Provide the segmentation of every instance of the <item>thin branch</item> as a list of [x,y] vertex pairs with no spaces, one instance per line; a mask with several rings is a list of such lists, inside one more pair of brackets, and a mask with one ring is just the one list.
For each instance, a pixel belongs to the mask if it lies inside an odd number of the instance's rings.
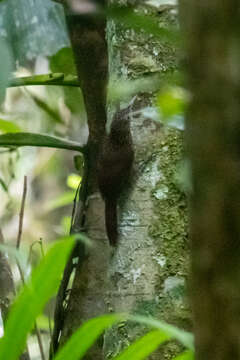
[[[26,199],[27,191],[27,176],[24,176],[24,180],[23,193],[22,197],[20,213],[19,218],[19,224],[18,235],[17,239],[16,248],[19,249],[20,247],[22,232],[23,224],[24,212]],[[39,346],[41,356],[42,360],[45,360],[45,356],[44,354],[42,341],[40,332],[37,326],[37,324],[35,321],[35,329]],[[17,264],[19,271],[22,283],[25,284],[25,281],[24,274],[18,261],[17,260]]]
[[38,75],[25,77],[13,78],[8,86],[9,87],[27,86],[42,85],[50,85],[65,86],[76,87],[80,87],[79,80],[78,82],[77,76],[73,75],[66,75],[62,73],[49,73],[51,74]]
[[[65,309],[68,305],[68,302],[66,300],[67,292],[67,287],[68,287],[71,275],[76,266],[74,262],[74,258],[78,258],[78,264],[82,264],[86,256],[85,244],[81,242],[77,242],[76,245],[71,254],[66,265],[56,299],[56,302],[54,316],[54,326],[53,330],[52,341],[50,345],[50,354],[49,358],[52,359],[56,353],[58,349],[60,341],[60,335],[62,331],[64,324]],[[71,224],[70,234],[75,234],[80,233],[83,231],[85,212],[87,192],[87,188],[89,171],[89,160],[87,156],[85,156],[82,182],[79,185],[76,192],[76,196],[74,202]],[[75,203],[77,198],[77,204]],[[67,305],[64,305],[66,301]]]
[[40,331],[38,327],[36,321],[35,324],[35,331],[37,338],[38,343],[40,351],[41,358],[42,360],[46,360],[44,352],[42,340]]
[[23,222],[24,213],[25,203],[27,191],[27,178],[28,177],[24,176],[24,180],[23,193],[22,197],[21,206],[19,217],[19,224],[18,235],[17,239],[16,248],[19,249],[20,245],[22,232]]
[[[19,218],[19,224],[17,240],[16,244],[16,248],[19,249],[21,241],[22,230],[23,224],[24,210],[26,197],[27,191],[27,178],[25,175],[24,177],[23,193],[22,198],[20,211]],[[29,351],[27,344],[26,345],[26,349],[25,353],[21,355],[20,359],[23,360],[30,360],[30,356]],[[17,262],[17,266],[20,274],[21,280],[24,285],[25,282],[24,275],[22,270],[18,261],[15,262]]]
[[[51,321],[50,310],[47,311],[48,315],[48,320],[49,332],[51,341],[52,343],[52,330]],[[42,258],[46,257],[45,256],[43,244],[42,239],[41,237],[39,241],[41,252]]]

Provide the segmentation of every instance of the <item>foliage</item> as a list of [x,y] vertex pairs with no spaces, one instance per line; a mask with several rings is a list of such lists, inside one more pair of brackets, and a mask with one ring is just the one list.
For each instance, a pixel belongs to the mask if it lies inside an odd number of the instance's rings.
[[0,119],[0,131],[4,133],[11,132],[9,133],[20,132],[21,130],[21,128],[16,124],[10,121],[4,120],[5,119]]
[[[17,360],[23,350],[26,343],[27,336],[30,332],[37,317],[50,297],[54,295],[59,285],[60,277],[65,265],[67,259],[74,244],[74,237],[69,237],[56,243],[48,252],[33,272],[30,279],[20,292],[13,305],[6,324],[4,336],[1,340],[0,345],[0,358],[7,360]],[[110,314],[91,319],[82,325],[59,351],[53,360],[76,360],[81,359],[92,345],[105,329],[120,321],[133,321],[156,328],[140,338],[115,358],[117,360],[144,359],[155,350],[160,345],[171,339],[176,339],[190,350],[175,358],[175,360],[182,360],[193,359],[193,340],[191,334],[154,319],[146,318],[139,316],[133,316],[125,314]]]
[[42,134],[26,133],[18,133],[14,134],[9,132],[8,134],[0,135],[0,147],[7,147],[11,146],[15,147],[22,146],[36,146],[54,148],[60,148],[72,150],[83,151],[83,149],[78,143],[57,137]]
[[159,93],[157,97],[157,105],[163,117],[166,118],[179,114],[183,115],[185,110],[186,110],[186,98],[187,98],[186,94],[181,87],[172,87],[170,88],[164,89],[163,91],[159,92]]
[[[4,336],[0,342],[0,358],[8,360],[18,359],[26,344],[27,335],[31,332],[34,322],[41,312],[44,306],[57,289],[59,284],[59,280],[68,256],[73,245],[73,239],[69,238],[54,245],[33,272],[30,280],[23,288],[13,305],[6,324]],[[168,341],[175,339],[189,350],[177,356],[174,360],[192,360],[194,356],[193,341],[192,335],[160,321],[153,319],[123,314],[112,314],[102,316],[89,320],[78,329],[56,355],[55,360],[67,359],[71,360],[83,358],[87,351],[106,328],[120,321],[134,321],[149,326],[152,330],[137,340],[120,354],[116,356],[115,360],[138,359],[145,359],[161,345]],[[3,101],[7,87],[12,87],[34,85],[59,85],[79,88],[79,83],[75,75],[75,68],[71,50],[67,48],[68,40],[64,38],[64,48],[51,57],[49,64],[54,73],[17,78],[10,78],[13,62],[11,52],[5,43],[1,42],[0,103]],[[8,147],[12,149],[22,146],[32,146],[60,148],[84,152],[84,148],[79,143],[57,137],[46,135],[40,133],[22,132],[21,127],[12,121],[0,119],[0,131],[5,134],[0,135],[0,147]],[[112,7],[107,14],[124,26],[129,24],[136,30],[142,30],[149,34],[153,34],[157,38],[162,37],[167,41],[178,41],[178,35],[174,29],[169,30],[159,27],[158,22],[145,15],[121,8]],[[160,120],[170,125],[172,117],[183,113],[186,103],[184,96],[181,96],[181,88],[159,91],[156,102]],[[115,89],[115,93],[111,89],[111,83],[109,89],[113,100],[125,94],[134,94],[140,91],[151,89],[155,91],[159,89],[161,80],[157,77],[151,77],[127,82],[126,80]],[[49,204],[49,210],[72,202],[74,195],[73,190],[65,193]],[[68,186],[75,189],[81,178],[76,175],[68,178]],[[24,37],[24,44],[18,53],[21,61],[28,52],[24,50],[29,43],[29,39]],[[43,53],[48,55],[53,53],[49,43]],[[30,59],[39,51],[35,48],[31,48]],[[26,11],[26,7],[21,9],[20,3],[26,4],[27,0],[19,0],[19,9]],[[6,192],[7,189],[4,180],[0,179],[0,184]],[[58,39],[57,50],[62,39],[58,38],[57,31],[52,31]],[[15,255],[20,263],[21,257],[16,250]],[[44,6],[41,6],[39,17],[41,17]],[[47,36],[43,36],[40,43],[44,46],[43,41]],[[75,106],[70,106],[71,110],[75,109]],[[36,104],[41,107],[40,101]],[[5,247],[1,247],[2,252]]]
[[[9,315],[6,323],[4,336],[1,340],[0,345],[0,359],[13,360],[18,358],[25,345],[27,336],[33,327],[35,318],[39,315],[47,301],[55,294],[58,288],[61,274],[65,266],[66,262],[74,243],[74,239],[67,238],[67,240],[57,242],[49,251],[38,266],[33,272],[30,281],[25,285],[12,306],[12,309]],[[19,323],[22,326],[19,328]]]

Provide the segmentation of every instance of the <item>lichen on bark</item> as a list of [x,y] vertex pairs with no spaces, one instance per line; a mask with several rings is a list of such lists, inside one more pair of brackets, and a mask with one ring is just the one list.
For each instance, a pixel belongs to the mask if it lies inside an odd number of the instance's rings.
[[[189,309],[186,300],[186,280],[188,272],[188,261],[189,249],[187,235],[187,206],[186,197],[182,190],[177,186],[176,176],[180,162],[183,158],[183,135],[181,131],[156,123],[152,120],[142,116],[133,116],[131,123],[135,152],[135,163],[133,184],[131,190],[127,194],[127,200],[120,204],[120,243],[111,260],[109,271],[110,287],[106,298],[111,309],[115,311],[126,311],[155,317],[186,328],[190,328]],[[108,25],[108,43],[110,51],[110,75],[112,79],[116,79],[116,86],[119,78],[128,80],[141,78],[150,74],[161,74],[176,69],[178,65],[178,50],[169,42],[163,41],[141,31],[137,32],[110,21]],[[127,322],[108,331],[105,336],[105,357],[110,358],[144,332],[142,327]],[[159,13],[151,9],[146,10],[148,14],[159,19],[159,25],[167,27],[177,22],[171,6]],[[148,359],[169,359],[179,351],[179,347],[174,342],[152,356]],[[137,94],[136,107],[140,109],[153,104],[154,93],[150,91]]]

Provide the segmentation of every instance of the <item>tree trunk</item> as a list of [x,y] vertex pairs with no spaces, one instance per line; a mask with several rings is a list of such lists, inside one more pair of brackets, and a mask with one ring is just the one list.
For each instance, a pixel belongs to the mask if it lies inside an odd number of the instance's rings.
[[[87,319],[103,313],[114,311],[119,312],[126,311],[156,317],[184,327],[189,327],[189,313],[185,298],[185,282],[188,270],[188,251],[186,201],[184,194],[178,189],[175,181],[177,169],[182,158],[182,133],[175,129],[165,127],[142,115],[132,114],[131,119],[131,131],[134,143],[135,161],[130,184],[123,193],[118,203],[118,229],[119,235],[117,248],[110,248],[106,234],[104,222],[104,204],[99,193],[95,192],[88,198],[87,221],[87,235],[94,240],[94,245],[83,265],[77,269],[71,294],[61,342],[65,341],[74,330]],[[118,82],[142,78],[147,74],[158,74],[162,71],[173,70],[177,67],[177,58],[176,49],[169,43],[131,29],[127,30],[110,19],[107,25],[107,32],[110,82],[115,83],[117,89]],[[104,337],[104,343],[98,342],[95,348],[86,358],[95,360],[112,357],[144,331],[141,327],[126,325],[109,330]],[[124,98],[125,103],[121,102],[121,108],[133,101],[129,109],[132,113],[152,104],[152,91],[139,89],[137,97],[133,100],[133,95]],[[176,24],[176,17],[172,7],[165,6],[160,8],[146,8],[147,13],[159,21],[162,26],[167,28],[170,24]],[[171,344],[150,359],[159,359],[176,353],[178,349],[177,344]],[[115,110],[113,103],[109,103],[109,112],[108,117],[110,121]]]
[[193,183],[193,191],[191,201],[192,274],[192,286],[191,290],[195,329],[196,345],[196,359],[217,360],[240,359],[240,236],[239,214],[240,210],[240,195],[239,191],[240,177],[240,153],[239,149],[240,127],[240,104],[239,100],[240,88],[240,70],[239,66],[240,56],[239,29],[240,15],[238,2],[231,0],[225,2],[219,1],[213,1],[181,0],[181,7],[182,26],[185,32],[185,39],[187,54],[188,85],[191,92],[191,101],[187,121],[187,138],[188,154],[191,160]]

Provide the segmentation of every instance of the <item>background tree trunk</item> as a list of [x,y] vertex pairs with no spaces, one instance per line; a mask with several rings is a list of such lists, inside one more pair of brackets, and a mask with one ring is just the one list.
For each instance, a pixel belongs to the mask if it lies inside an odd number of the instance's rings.
[[[182,157],[182,133],[176,129],[164,127],[141,115],[131,117],[131,131],[133,136],[135,155],[135,161],[131,185],[123,194],[119,202],[118,219],[119,238],[117,248],[110,250],[106,236],[104,221],[104,205],[99,193],[95,192],[88,198],[87,221],[87,235],[94,240],[94,245],[82,267],[77,269],[69,302],[68,311],[63,331],[62,342],[85,320],[99,314],[114,311],[118,312],[123,311],[153,316],[184,327],[189,327],[189,312],[185,299],[185,280],[187,275],[188,261],[187,222],[185,195],[177,188],[175,180],[178,165]],[[110,19],[107,26],[110,80],[118,84],[119,80],[139,79],[148,73],[152,74],[177,68],[177,50],[169,43],[130,29],[127,30]],[[99,342],[93,351],[86,358],[95,360],[112,357],[144,330],[140,327],[127,324],[120,328],[115,328],[106,333],[104,339],[104,356],[102,352],[103,343]],[[147,13],[159,19],[159,23],[165,27],[176,23],[175,9],[166,5],[162,8],[146,8]],[[152,104],[152,91],[137,94],[132,106],[131,111],[141,109]],[[163,353],[170,355],[176,353],[178,346],[171,343]],[[125,104],[121,103],[122,107],[127,106],[131,100],[131,96],[125,99]],[[110,120],[114,105],[109,103],[109,116]],[[159,359],[159,352],[151,359]]]
[[239,191],[240,177],[240,154],[239,149],[240,127],[240,104],[239,100],[240,88],[240,61],[239,24],[240,20],[239,3],[235,1],[213,1],[181,0],[181,13],[182,25],[185,33],[187,56],[188,83],[191,94],[191,102],[187,122],[187,132],[188,154],[191,160],[193,183],[193,192],[191,202],[192,271],[192,285],[191,289],[196,341],[196,359],[217,360],[240,359],[240,236],[239,216],[240,212],[240,195]]

